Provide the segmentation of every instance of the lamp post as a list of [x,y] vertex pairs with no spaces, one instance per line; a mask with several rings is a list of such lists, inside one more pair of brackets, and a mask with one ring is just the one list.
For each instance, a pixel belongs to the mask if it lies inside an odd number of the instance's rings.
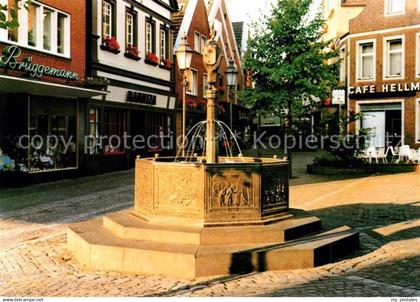
[[[229,63],[229,65],[226,71],[227,80],[228,92],[228,100],[230,107],[230,111],[229,109],[230,115],[230,129],[233,133],[233,101],[230,97],[230,93],[232,88],[234,88],[237,84],[237,76],[238,72],[236,68],[235,63],[233,59],[231,59]],[[232,143],[232,136],[231,138],[231,145]]]
[[184,35],[178,48],[175,53],[176,55],[178,67],[183,73],[183,115],[182,120],[183,118],[182,127],[182,156],[185,157],[185,150],[186,128],[186,90],[188,83],[187,75],[187,71],[190,67],[192,58],[193,51],[191,47],[189,46],[186,35]]

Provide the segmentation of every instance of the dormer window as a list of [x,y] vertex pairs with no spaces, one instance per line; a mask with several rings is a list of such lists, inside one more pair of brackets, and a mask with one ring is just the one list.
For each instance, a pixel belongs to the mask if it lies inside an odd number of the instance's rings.
[[390,16],[404,14],[405,12],[406,0],[385,0],[385,16]]

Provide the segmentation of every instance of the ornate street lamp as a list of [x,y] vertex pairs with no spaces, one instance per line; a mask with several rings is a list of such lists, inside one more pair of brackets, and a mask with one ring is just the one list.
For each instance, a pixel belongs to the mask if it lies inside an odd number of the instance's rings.
[[187,70],[189,70],[191,65],[193,51],[191,47],[189,46],[186,35],[184,35],[178,48],[175,53],[176,54],[177,62],[179,70],[183,72],[183,111],[182,134],[182,156],[185,156],[185,150],[186,128],[186,90],[188,85]]
[[[237,84],[237,76],[238,72],[236,68],[235,63],[233,59],[231,59],[227,68],[226,72],[228,91],[228,100],[230,107],[230,129],[233,133],[233,100],[231,100],[230,95],[231,89],[235,89],[235,88]],[[231,144],[232,142],[232,137],[231,139]]]

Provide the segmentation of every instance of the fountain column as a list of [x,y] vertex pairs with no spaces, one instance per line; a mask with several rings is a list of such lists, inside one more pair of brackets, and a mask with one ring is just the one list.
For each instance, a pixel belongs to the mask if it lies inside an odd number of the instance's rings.
[[217,163],[218,161],[217,147],[216,132],[216,117],[215,104],[217,96],[217,90],[213,85],[206,91],[207,103],[207,119],[206,142],[206,163]]
[[215,105],[218,91],[215,86],[218,78],[218,71],[221,63],[222,57],[220,49],[216,40],[216,33],[213,29],[208,40],[207,41],[204,50],[203,57],[203,61],[207,70],[208,84],[209,89],[206,91],[207,103],[207,112],[206,149],[206,162],[211,164],[212,163],[218,163],[217,145],[216,132],[216,116]]

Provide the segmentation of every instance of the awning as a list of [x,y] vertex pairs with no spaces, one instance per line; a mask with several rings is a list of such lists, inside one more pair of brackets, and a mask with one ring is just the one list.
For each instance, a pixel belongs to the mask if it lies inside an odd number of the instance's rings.
[[75,87],[59,84],[45,82],[22,78],[0,75],[0,93],[24,93],[34,95],[50,96],[54,97],[73,98],[88,98],[90,97],[106,95],[107,93],[106,91],[102,91],[90,89]]

